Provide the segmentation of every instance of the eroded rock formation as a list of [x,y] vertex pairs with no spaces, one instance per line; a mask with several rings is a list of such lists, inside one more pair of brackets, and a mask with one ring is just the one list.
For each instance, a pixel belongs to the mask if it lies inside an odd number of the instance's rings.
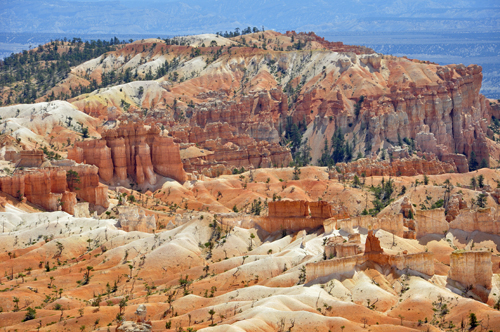
[[18,152],[11,150],[5,152],[5,160],[13,162],[17,167],[29,168],[30,167],[39,167],[43,164],[44,160],[44,155],[42,151],[32,150],[27,150]]
[[376,254],[383,253],[383,249],[381,248],[379,239],[375,236],[373,231],[371,229],[368,233],[365,244],[365,254]]
[[186,108],[186,114],[190,119],[190,126],[178,126],[171,131],[173,137],[181,142],[186,144],[191,143],[212,152],[210,155],[190,157],[183,160],[186,171],[191,172],[196,171],[201,173],[205,169],[221,163],[227,167],[251,167],[255,168],[288,165],[292,160],[289,148],[280,146],[279,119],[287,116],[288,104],[285,94],[279,88],[273,88],[269,90],[263,90],[243,96],[238,100],[226,100],[227,96],[219,95],[220,99],[201,103],[192,108]]
[[[76,165],[72,166],[49,167],[40,169],[31,169],[22,171],[18,171],[13,175],[0,178],[0,190],[10,195],[20,199],[26,197],[27,201],[40,206],[46,210],[51,211],[62,210],[74,215],[77,204],[77,198],[95,205],[101,206],[105,208],[109,206],[107,194],[107,187],[99,183],[97,173],[97,167],[88,165]],[[73,185],[68,183],[67,173],[70,171],[75,172],[79,176]],[[83,209],[79,206],[78,210]]]
[[273,201],[268,203],[269,211],[267,217],[256,218],[256,222],[260,227],[269,232],[274,232],[278,230],[291,230],[295,231],[303,229],[312,229],[323,226],[326,219],[331,218],[335,216],[335,212],[331,205],[327,202],[321,201],[313,202],[309,202],[302,200],[291,201],[287,200],[281,201]]
[[362,176],[363,174],[368,177],[371,176],[413,176],[421,174],[434,175],[434,174],[457,173],[457,167],[452,163],[442,162],[435,158],[428,160],[418,157],[413,157],[411,158],[406,158],[383,161],[374,161],[368,158],[364,158],[347,164],[343,163],[337,164],[342,173],[353,173]]
[[449,222],[453,221],[460,213],[460,210],[466,209],[467,208],[467,204],[465,200],[463,199],[463,195],[461,194],[455,194],[450,197],[450,198],[448,202],[446,212],[447,210],[446,216],[446,220]]
[[274,201],[268,203],[269,209],[269,214],[268,212],[269,217],[273,218],[277,217],[281,218],[294,217],[305,217],[309,216],[309,205],[307,201]]
[[[434,258],[432,253],[428,252],[424,252],[415,254],[391,255],[385,254],[383,250],[380,246],[380,242],[371,230],[368,234],[365,245],[365,251],[363,255],[357,255],[320,261],[321,262],[306,264],[306,271],[307,281],[312,281],[319,278],[328,277],[328,279],[335,276],[336,278],[345,277],[352,277],[357,269],[367,262],[375,263],[381,266],[392,266],[400,270],[408,268],[421,273],[432,276],[434,273]],[[347,246],[346,249],[348,248],[352,246]]]
[[398,214],[393,216],[389,216],[373,217],[369,215],[353,216],[349,218],[337,220],[335,227],[339,228],[344,231],[348,233],[352,233],[354,227],[360,227],[364,228],[368,230],[373,230],[382,229],[386,231],[390,232],[400,237],[403,237],[405,231],[403,218],[403,214]]
[[460,282],[463,286],[473,286],[480,285],[488,289],[491,288],[492,271],[491,252],[487,251],[456,251],[451,254],[450,263],[450,269],[448,277],[453,280]]
[[334,258],[332,257],[340,258],[352,256],[357,255],[363,252],[360,246],[359,237],[359,233],[357,237],[353,237],[349,236],[349,240],[347,243],[342,236],[330,237],[325,247],[325,257],[328,258]]
[[500,235],[500,220],[497,219],[497,214],[494,208],[486,208],[484,209],[479,209],[475,210],[469,209],[465,209],[461,210],[459,214],[450,222],[449,227],[453,229],[458,229],[462,230],[466,232],[471,232],[478,231],[496,235]]
[[73,148],[68,151],[68,158],[80,163],[88,163],[99,167],[99,175],[102,180],[109,183],[115,181],[125,181],[129,176],[139,184],[146,182],[156,184],[156,174],[172,178],[182,183],[186,181],[187,177],[182,164],[178,144],[174,143],[173,138],[160,136],[160,130],[156,127],[146,128],[140,123],[131,123],[103,132],[101,140],[96,140],[77,142]]
[[145,211],[135,206],[118,206],[118,220],[121,228],[128,232],[133,231],[137,231],[149,233],[154,233],[156,230],[156,219],[154,215],[146,215]]
[[428,234],[444,234],[449,230],[449,226],[445,216],[445,210],[442,208],[436,208],[438,209],[424,210],[416,210],[415,217],[416,230],[416,234],[417,238],[421,237]]

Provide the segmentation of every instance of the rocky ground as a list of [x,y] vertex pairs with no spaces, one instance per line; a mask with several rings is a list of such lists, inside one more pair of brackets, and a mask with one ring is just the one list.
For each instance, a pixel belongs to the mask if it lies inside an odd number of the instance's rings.
[[[337,236],[347,239],[349,234],[342,230],[325,233],[321,228],[305,231],[268,233],[260,229],[231,226],[221,223],[223,216],[215,212],[229,212],[233,204],[244,210],[245,200],[259,197],[271,201],[274,191],[284,198],[344,202],[352,215],[363,204],[368,184],[378,185],[382,178],[366,178],[366,187],[352,188],[350,184],[327,179],[325,169],[311,167],[303,169],[299,180],[289,180],[292,170],[261,169],[253,172],[254,180],[242,188],[249,174],[227,176],[182,186],[172,183],[153,194],[160,204],[147,203],[140,193],[135,192],[137,205],[153,211],[165,204],[188,202],[187,209],[179,208],[165,214],[176,226],[170,230],[162,229],[155,233],[125,232],[116,227],[117,219],[96,218],[77,218],[62,212],[28,212],[29,205],[9,200],[0,216],[3,229],[0,252],[3,290],[0,294],[1,324],[8,330],[113,330],[120,319],[134,320],[138,305],[145,304],[153,330],[177,329],[253,331],[302,330],[332,331],[341,330],[423,330],[454,330],[464,324],[468,328],[470,313],[474,313],[486,329],[495,331],[500,321],[500,314],[491,307],[498,301],[500,281],[495,274],[488,304],[484,304],[472,293],[468,295],[447,280],[450,251],[466,247],[473,239],[476,250],[491,250],[493,254],[493,272],[498,273],[500,237],[491,234],[451,230],[445,234],[434,234],[415,240],[402,238],[380,229],[375,233],[385,251],[393,254],[429,251],[435,254],[435,276],[425,276],[416,272],[372,264],[358,267],[354,275],[319,281],[303,281],[305,264],[323,260],[323,240]],[[443,193],[442,181],[465,182],[477,173],[466,174],[429,176],[429,185],[411,186],[419,177],[395,178],[398,192],[403,184],[409,187],[406,194],[416,204],[427,204],[428,197],[439,198]],[[491,170],[480,170],[488,184],[500,179],[498,173]],[[466,202],[478,195],[478,191],[455,187],[454,191],[463,191]],[[361,248],[366,240],[367,229],[356,227],[352,232],[361,234]],[[210,213],[189,207],[195,201],[209,208]],[[34,319],[26,320],[28,307],[37,310]],[[490,197],[487,205],[497,208],[496,202]],[[170,197],[164,194],[170,188]]]

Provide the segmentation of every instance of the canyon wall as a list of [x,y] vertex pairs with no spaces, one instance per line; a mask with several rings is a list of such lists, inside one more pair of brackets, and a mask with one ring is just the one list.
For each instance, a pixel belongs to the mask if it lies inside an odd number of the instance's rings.
[[476,251],[456,251],[451,254],[450,261],[450,268],[448,276],[451,279],[459,282],[465,286],[473,286],[480,285],[488,289],[491,289],[491,280],[493,275],[492,270],[491,252],[487,251],[482,252]]
[[380,265],[387,265],[395,267],[400,270],[404,270],[408,268],[417,272],[425,274],[430,276],[434,275],[434,257],[433,253],[429,252],[423,252],[414,254],[392,255],[376,255],[370,254],[366,255],[367,259]]
[[324,201],[316,201],[314,202],[308,202],[309,209],[310,211],[311,217],[316,218],[321,218],[326,219],[330,218],[334,216],[334,212],[332,211],[332,207],[328,202]]
[[227,143],[222,145],[218,139],[213,145],[207,147],[208,144],[201,145],[203,148],[214,153],[204,156],[200,156],[183,159],[184,168],[188,172],[196,171],[202,174],[205,169],[220,165],[224,166],[231,169],[244,167],[245,169],[254,168],[268,168],[282,166],[288,166],[292,159],[289,149],[282,147],[276,143],[269,143],[265,141],[253,142],[244,146],[239,146],[233,143]]
[[292,159],[290,149],[279,144],[280,140],[278,129],[280,121],[287,115],[288,109],[287,97],[280,88],[272,88],[268,90],[252,91],[236,100],[228,100],[226,95],[216,95],[217,99],[199,103],[193,108],[186,108],[186,115],[190,120],[189,126],[177,126],[171,130],[172,136],[181,143],[188,144],[194,144],[213,153],[206,156],[192,157],[183,160],[186,171],[191,172],[196,171],[200,173],[205,169],[220,164],[230,168],[266,168],[276,166],[288,166]]
[[57,169],[55,170],[64,171],[66,175],[70,171],[76,172],[78,174],[79,182],[73,184],[68,184],[70,190],[75,192],[78,198],[86,202],[106,208],[109,207],[108,196],[108,187],[99,182],[98,167],[91,165],[81,165],[65,166],[61,165],[50,169]]
[[[324,81],[313,84],[299,96],[296,107],[292,108],[294,120],[299,121],[304,115],[308,121],[314,121],[313,133],[309,136],[315,159],[319,157],[325,136],[323,132],[332,126],[340,129],[351,140],[356,133],[359,152],[370,146],[366,154],[376,154],[384,144],[399,145],[402,138],[414,139],[416,149],[436,156],[447,163],[432,162],[415,164],[393,160],[394,166],[358,168],[360,173],[365,172],[366,176],[375,175],[393,176],[423,174],[441,174],[452,169],[456,172],[468,172],[467,159],[473,150],[480,162],[483,158],[490,164],[495,164],[499,154],[494,142],[487,137],[491,108],[486,98],[479,93],[482,82],[482,67],[475,65],[453,65],[441,66],[422,61],[401,58],[385,55],[378,55],[381,59],[380,65],[367,65],[370,54],[352,58],[339,64],[346,72],[351,80],[341,75],[337,85],[332,85],[327,74]],[[331,100],[340,100],[333,92],[342,92],[342,107],[322,112],[319,108]],[[360,84],[351,84],[353,75],[360,75],[360,81],[372,83],[372,88],[360,88]],[[382,83],[374,77],[387,72],[391,78]],[[361,95],[364,99],[360,105]],[[358,114],[356,107],[360,107]]]
[[[370,121],[369,131],[372,135],[373,145],[377,146],[379,142],[386,140],[396,142],[398,133],[403,137],[409,137],[416,139],[418,133],[428,133],[433,136],[436,141],[436,151],[431,151],[422,146],[422,150],[436,154],[460,152],[469,156],[472,151],[476,152],[478,160],[489,159],[488,148],[485,137],[487,122],[483,119],[487,118],[488,104],[483,96],[479,92],[482,80],[482,70],[480,66],[472,65],[466,67],[462,65],[432,66],[438,79],[437,84],[430,83],[422,85],[409,80],[391,87],[391,93],[383,97],[388,99],[383,106],[376,97],[371,101],[365,102],[366,106],[370,105],[378,115],[366,120]],[[389,107],[381,112],[385,105]]]

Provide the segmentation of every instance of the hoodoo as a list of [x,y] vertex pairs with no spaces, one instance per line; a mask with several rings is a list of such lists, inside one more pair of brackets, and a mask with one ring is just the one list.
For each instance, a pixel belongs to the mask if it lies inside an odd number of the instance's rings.
[[77,142],[73,148],[68,151],[68,158],[80,163],[86,163],[98,166],[101,179],[107,183],[125,181],[129,176],[140,185],[146,182],[150,184],[156,184],[156,174],[171,178],[183,184],[187,179],[180,156],[179,147],[171,137],[161,137],[159,128],[153,127],[146,129],[141,123],[125,124],[117,128],[105,131],[102,135],[102,139],[89,141]]

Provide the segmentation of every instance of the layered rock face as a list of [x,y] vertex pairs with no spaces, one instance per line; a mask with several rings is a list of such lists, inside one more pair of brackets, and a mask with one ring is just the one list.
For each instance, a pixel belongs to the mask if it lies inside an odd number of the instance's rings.
[[438,208],[439,209],[425,210],[417,210],[415,214],[416,234],[417,238],[421,237],[427,234],[443,234],[449,230],[449,226],[445,216],[444,209]]
[[106,182],[119,181],[124,181],[130,176],[139,184],[146,182],[156,184],[156,174],[172,178],[182,183],[186,181],[187,177],[181,161],[179,147],[171,137],[161,137],[159,128],[153,127],[146,129],[142,123],[124,124],[123,126],[103,132],[101,140],[96,140],[80,142],[76,142],[75,146],[68,152],[68,159],[98,166],[101,179]]
[[334,216],[334,212],[331,205],[327,202],[323,201],[310,202],[300,200],[296,201],[274,201],[268,203],[269,210],[268,217],[279,217],[283,218],[288,217],[306,217],[310,215],[313,218],[319,218],[326,219],[330,218]]
[[340,258],[354,256],[359,254],[363,252],[362,251],[358,244],[354,243],[341,243],[337,244],[329,245],[325,246],[325,254],[327,258],[331,258],[333,257]]
[[243,96],[238,100],[226,100],[226,96],[220,95],[218,100],[201,103],[192,108],[186,109],[186,114],[190,119],[190,125],[172,129],[172,136],[184,144],[193,143],[202,148],[214,152],[208,156],[188,158],[183,161],[187,172],[195,171],[200,172],[215,165],[222,164],[227,167],[266,168],[275,166],[288,165],[292,160],[289,148],[279,146],[280,138],[279,134],[280,120],[287,116],[288,104],[285,94],[280,89],[274,88],[269,90],[263,90]]
[[435,158],[428,160],[417,157],[410,158],[396,159],[392,161],[377,161],[365,158],[349,163],[341,163],[337,165],[343,173],[353,173],[359,176],[363,174],[368,177],[373,176],[413,176],[421,174],[434,175],[438,174],[453,173],[457,173],[457,168],[453,162],[442,162]]
[[[479,92],[482,80],[481,67],[474,65],[466,67],[462,65],[451,65],[442,67],[435,67],[435,74],[439,81],[438,84],[420,84],[409,80],[397,83],[391,87],[391,93],[384,98],[388,98],[383,105],[375,98],[367,103],[381,112],[383,106],[389,107],[378,116],[370,118],[370,132],[373,136],[375,145],[385,139],[392,141],[397,141],[397,135],[410,137],[420,141],[421,149],[426,152],[431,152],[437,155],[457,152],[469,155],[474,150],[480,161],[483,158],[489,159],[485,133],[487,122],[482,119],[487,118],[488,106],[484,97]],[[426,141],[431,141],[433,136],[436,144],[424,145],[422,140],[416,139],[419,133],[428,134]]]
[[269,210],[268,216],[273,218],[274,217],[282,218],[291,217],[305,217],[309,216],[309,206],[308,202],[304,201],[274,201],[274,202],[268,202]]
[[205,170],[222,165],[229,169],[245,167],[245,169],[254,168],[270,168],[274,166],[287,166],[292,160],[289,149],[281,147],[279,144],[262,141],[258,143],[252,141],[249,145],[241,146],[231,143],[221,144],[219,139],[208,146],[208,142],[203,147],[208,150],[213,152],[213,154],[201,157],[187,158],[183,160],[184,167],[187,172],[194,172],[205,173]]
[[309,209],[311,214],[311,217],[316,218],[322,218],[327,219],[333,217],[334,213],[332,210],[332,206],[327,202],[323,201],[319,201],[315,202],[308,202]]
[[66,175],[69,171],[73,171],[78,174],[79,182],[75,183],[71,189],[75,192],[78,198],[86,202],[106,208],[109,207],[108,196],[108,187],[99,182],[98,167],[90,165],[75,165],[73,166],[59,166],[55,168],[66,173]]
[[74,147],[68,151],[67,158],[76,162],[89,164],[97,166],[99,170],[99,176],[106,182],[110,181],[113,175],[113,165],[111,155],[111,150],[107,146],[105,141],[95,140],[90,141],[76,142]]
[[466,232],[471,232],[478,231],[482,232],[496,235],[500,235],[500,222],[497,218],[494,208],[490,208],[476,210],[466,209],[461,210],[459,214],[450,222],[449,227],[453,229],[458,229],[462,230]]
[[491,289],[492,269],[491,252],[487,251],[483,252],[475,251],[456,251],[451,254],[450,261],[450,269],[448,277],[451,279],[459,282],[465,286],[470,286],[480,285],[488,289]]
[[[0,178],[0,190],[17,198],[21,198],[26,197],[27,201],[40,206],[46,210],[51,211],[62,210],[74,215],[77,204],[77,198],[105,208],[109,206],[107,195],[107,187],[99,184],[97,174],[97,167],[86,165],[77,165],[75,166],[51,167],[41,169],[20,171],[16,172],[13,176]],[[79,177],[78,187],[70,188],[67,181],[67,172],[70,170],[77,173]]]
[[391,216],[373,217],[369,215],[352,216],[351,218],[337,220],[336,226],[345,232],[352,233],[354,227],[361,227],[371,231],[381,229],[394,234],[400,237],[403,237],[405,231],[404,227],[403,214],[397,214],[399,215]]
[[13,151],[6,151],[5,156],[5,160],[11,161],[18,167],[40,167],[44,161],[44,155],[42,151],[32,150],[28,150],[19,152]]
[[467,208],[467,204],[465,200],[463,199],[463,195],[461,194],[455,194],[450,197],[447,208],[446,220],[449,222],[453,221],[461,212],[459,211]]
[[279,87],[267,90],[251,91],[242,97],[237,101],[234,100],[226,101],[224,95],[219,95],[219,99],[198,104],[193,110],[187,110],[187,116],[191,118],[190,121],[191,126],[199,126],[204,129],[208,124],[217,122],[226,123],[239,129],[237,134],[247,134],[255,139],[260,141],[264,139],[270,142],[278,142],[279,136],[276,125],[280,115],[285,116],[288,114],[288,106],[287,97]]
[[[358,138],[355,149],[362,152],[369,145],[367,153],[376,152],[380,148],[398,144],[401,139],[406,137],[415,140],[416,147],[422,151],[430,153],[447,162],[453,161],[459,172],[467,172],[466,159],[474,151],[478,159],[495,163],[498,153],[494,143],[487,136],[487,126],[491,118],[489,102],[479,92],[482,80],[481,67],[474,65],[467,66],[457,65],[440,66],[415,60],[410,60],[378,55],[381,59],[380,68],[376,62],[373,66],[368,60],[374,55],[365,55],[350,59],[345,66],[346,71],[337,81],[333,80],[337,85],[329,86],[328,73],[323,81],[312,85],[298,100],[292,116],[297,120],[304,116],[310,121],[314,121],[314,130],[308,137],[312,147],[322,147],[325,138],[330,139],[331,135],[325,136],[323,132],[332,133],[333,129],[340,128],[349,139]],[[328,103],[339,90],[343,94],[341,111],[332,109],[322,112],[320,106]],[[388,73],[388,79],[382,82],[375,78],[377,74]],[[355,114],[355,105],[360,103],[360,96],[364,96],[359,115]],[[356,59],[363,64],[358,72],[354,70],[357,66]],[[300,115],[294,114],[301,109],[300,104],[306,105]]]
[[358,251],[355,243],[345,244],[335,243],[324,249],[330,254],[333,252],[337,253],[337,245],[341,255],[345,254],[350,256],[321,261],[319,262],[306,264],[306,271],[307,281],[311,281],[319,278],[336,275],[346,277],[352,277],[358,268],[367,262],[372,262],[382,266],[391,266],[401,270],[408,268],[431,276],[434,275],[434,258],[433,254],[428,252],[406,255],[386,255],[380,245],[380,241],[375,235],[373,231],[369,231],[365,244],[365,250],[363,255],[353,254]]
[[[301,200],[297,200],[295,201],[274,201],[268,203],[269,212],[267,217],[255,218],[255,222],[263,229],[269,232],[274,232],[280,230],[291,230],[296,231],[309,228],[312,229],[324,226],[326,219],[331,218],[335,215],[331,205],[327,202],[309,202]],[[329,229],[327,225],[325,229]]]
[[310,263],[306,264],[306,272],[307,282],[320,278],[325,277],[329,278],[333,276],[340,277],[352,277],[359,267],[368,262],[372,262],[384,266],[391,266],[401,270],[408,268],[413,270],[430,276],[434,275],[434,257],[432,253],[428,252],[406,255],[399,255],[395,256],[382,253],[359,255],[328,260],[324,260],[316,263]]

